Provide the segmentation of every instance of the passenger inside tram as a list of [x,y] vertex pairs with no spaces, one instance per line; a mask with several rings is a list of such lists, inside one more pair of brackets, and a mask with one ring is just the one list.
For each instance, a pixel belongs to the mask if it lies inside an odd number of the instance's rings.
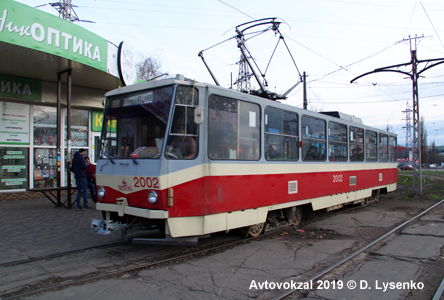
[[316,146],[312,145],[313,146],[310,146],[306,154],[305,159],[306,160],[320,160],[320,157],[318,149]]
[[[174,138],[170,145],[173,149],[169,153],[173,154],[174,156],[171,155],[171,157],[179,158],[192,159],[196,156],[196,143],[194,138],[185,135],[185,124],[179,124],[176,130],[177,135]],[[180,150],[180,153],[176,150]]]

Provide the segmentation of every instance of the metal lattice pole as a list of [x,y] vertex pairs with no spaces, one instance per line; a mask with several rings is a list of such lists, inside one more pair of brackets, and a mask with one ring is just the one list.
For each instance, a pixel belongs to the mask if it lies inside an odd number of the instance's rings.
[[418,62],[416,54],[416,50],[412,50],[411,53],[412,75],[413,102],[413,167],[413,189],[417,194],[422,195],[422,170],[421,147],[422,146],[421,139],[421,125],[419,111],[418,83],[418,77],[417,66]]

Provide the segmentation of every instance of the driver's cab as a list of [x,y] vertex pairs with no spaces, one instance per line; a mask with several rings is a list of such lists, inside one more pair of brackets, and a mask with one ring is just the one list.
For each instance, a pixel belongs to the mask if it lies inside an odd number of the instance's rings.
[[197,157],[198,153],[198,126],[195,122],[195,110],[198,106],[199,93],[197,88],[190,86],[178,86],[176,92],[170,127],[168,134],[167,144],[165,152],[165,157],[168,159],[193,159]]

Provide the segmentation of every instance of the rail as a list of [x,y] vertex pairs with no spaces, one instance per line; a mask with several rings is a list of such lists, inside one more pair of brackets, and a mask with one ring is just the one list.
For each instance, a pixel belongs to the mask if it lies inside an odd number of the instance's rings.
[[[338,262],[325,269],[319,273],[304,281],[304,283],[310,282],[315,280],[321,277],[350,260],[359,254],[376,244],[405,226],[411,222],[417,219],[436,207],[444,203],[444,199],[439,202],[435,204],[408,220],[371,242]],[[285,298],[295,292],[301,289],[296,287],[295,289],[289,289],[277,296],[270,300],[281,300]],[[442,294],[442,290],[444,286],[442,282],[438,290],[437,295]]]

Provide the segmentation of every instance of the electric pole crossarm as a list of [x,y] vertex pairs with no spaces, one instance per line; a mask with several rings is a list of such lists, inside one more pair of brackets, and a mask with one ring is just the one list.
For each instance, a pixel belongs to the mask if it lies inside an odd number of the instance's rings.
[[382,72],[391,72],[400,73],[406,75],[410,77],[412,77],[412,75],[408,72],[406,72],[398,70],[391,70],[387,69],[392,67],[387,67],[385,68],[375,69],[374,71],[368,72],[361,75],[351,80],[350,83],[352,83],[358,79],[368,75],[370,74]]
[[430,65],[426,67],[422,70],[419,73],[418,71],[418,75],[419,75],[423,72],[431,68],[444,63],[444,58],[440,58],[442,59],[431,60],[419,61],[420,62],[429,62],[434,61],[441,60],[441,61]]

